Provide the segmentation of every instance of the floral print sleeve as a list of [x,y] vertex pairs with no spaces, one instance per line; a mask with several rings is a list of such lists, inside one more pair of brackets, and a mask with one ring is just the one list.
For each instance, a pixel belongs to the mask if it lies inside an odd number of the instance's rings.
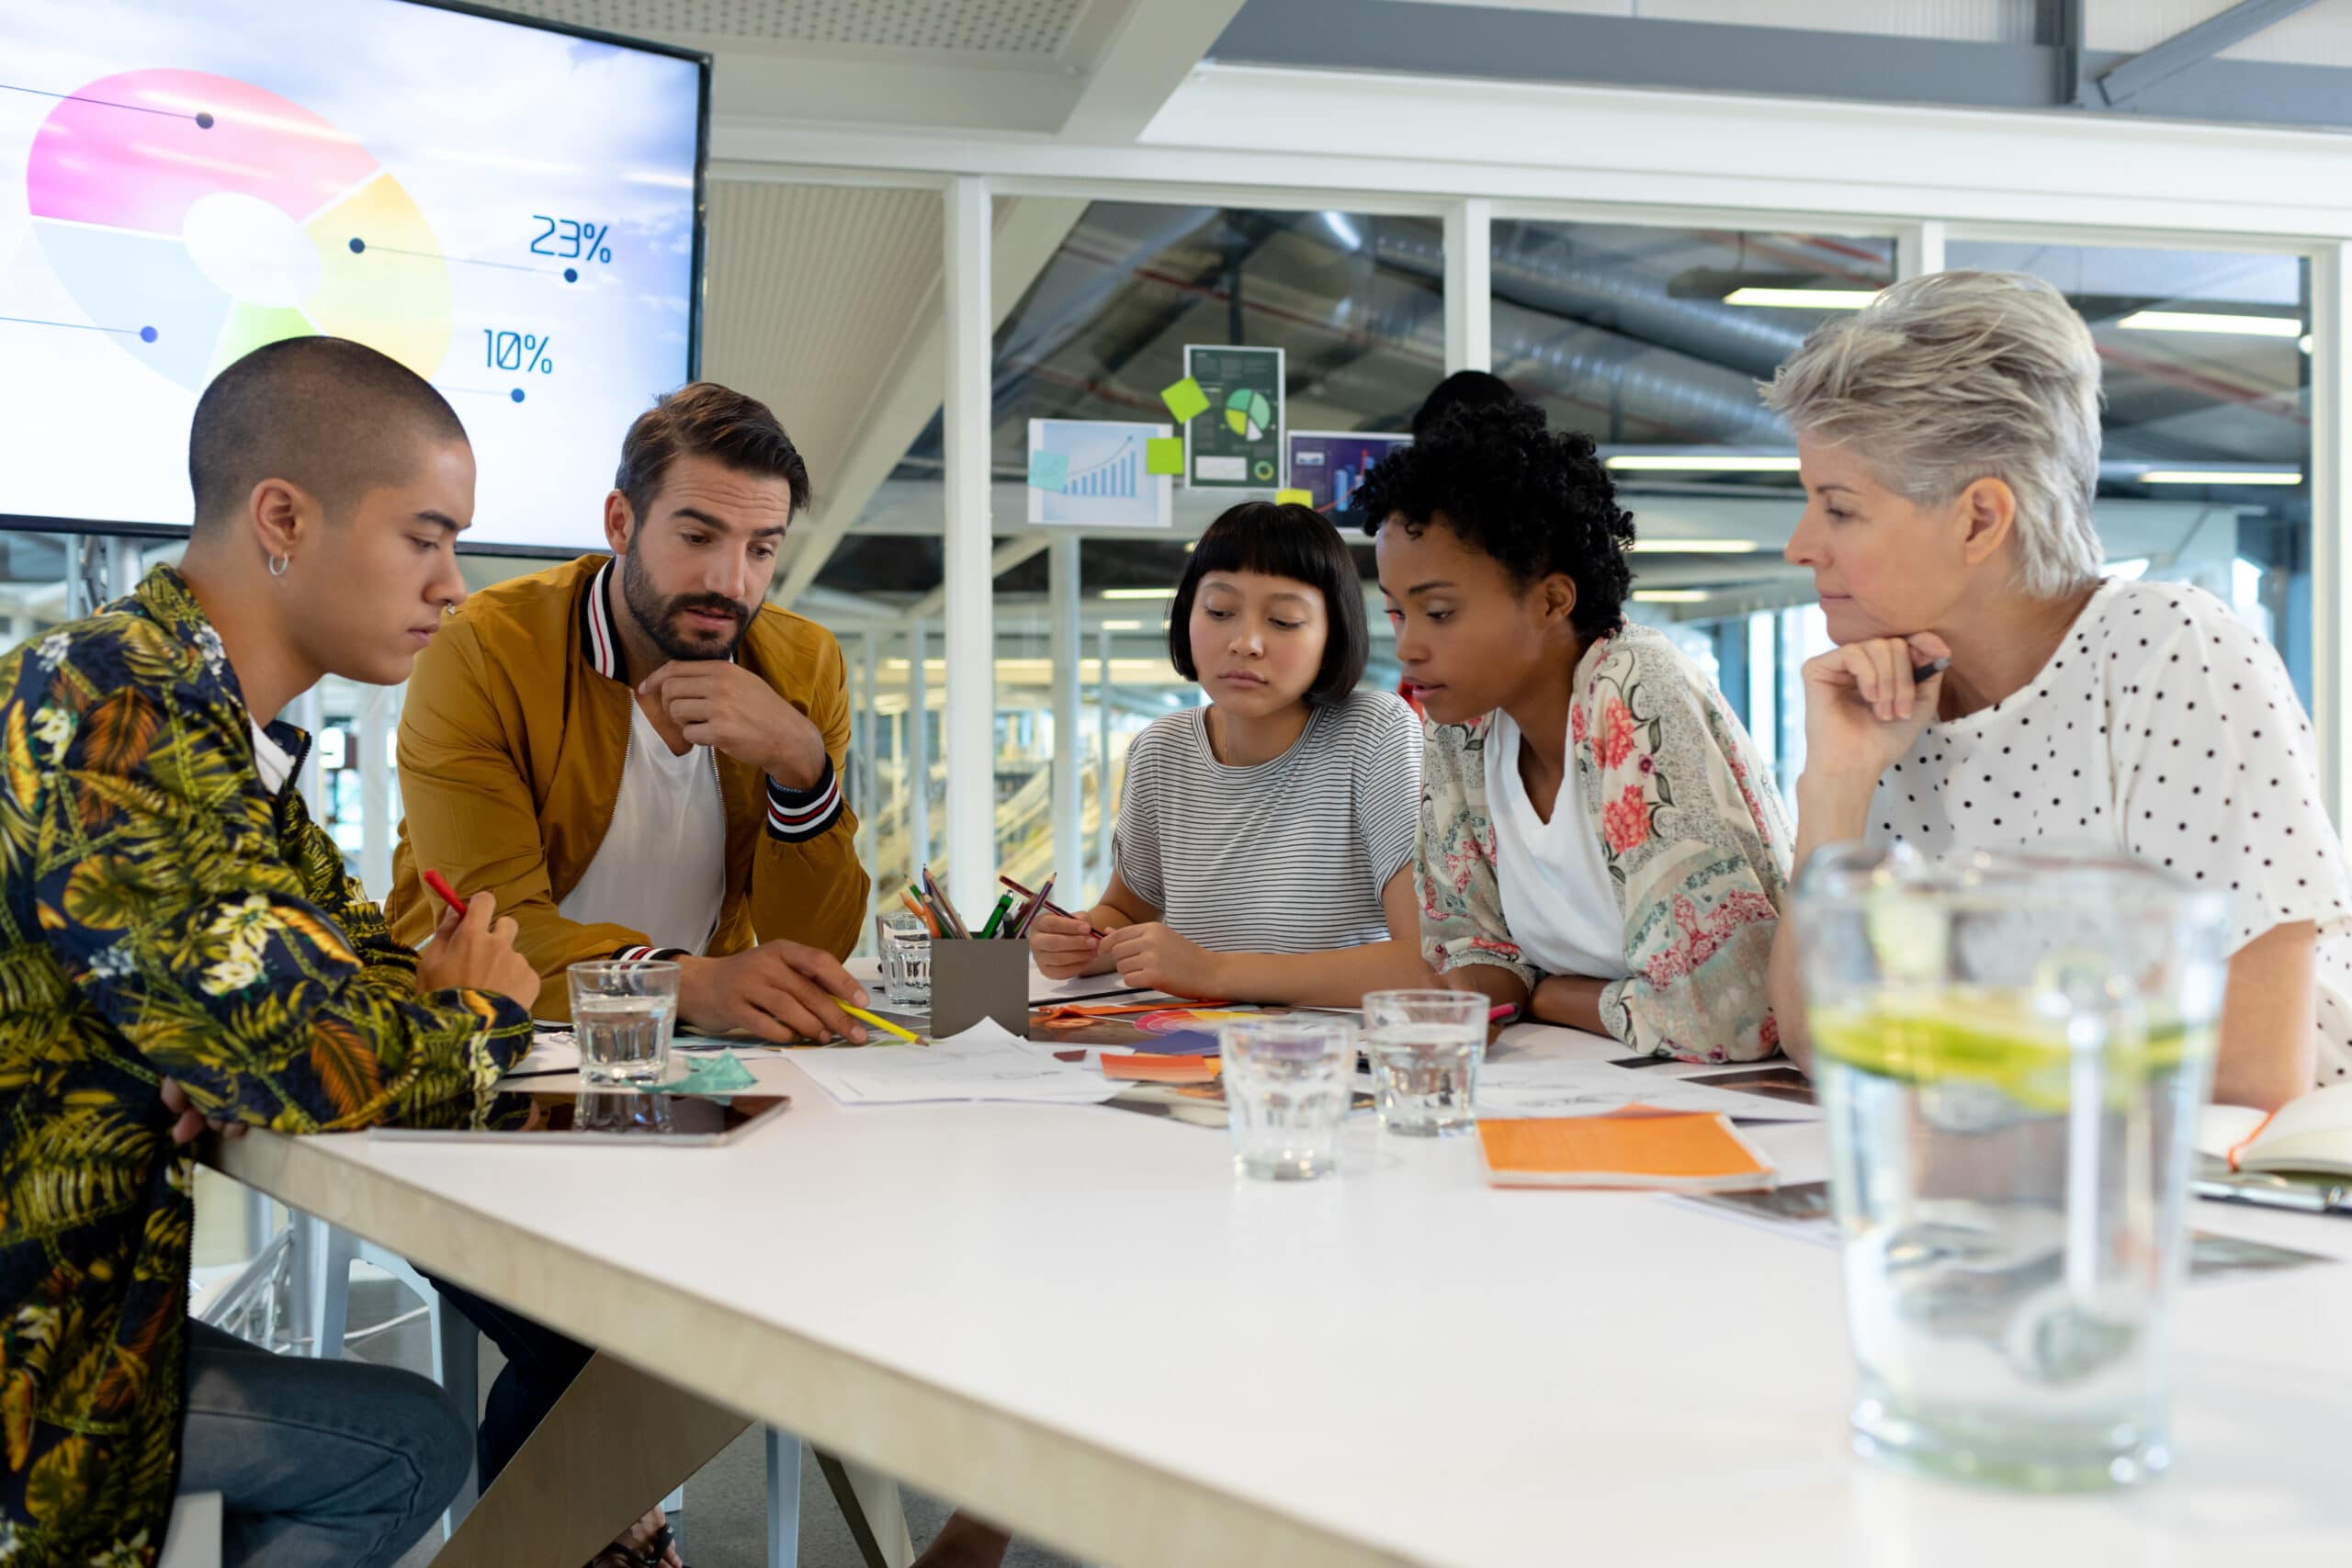
[[1508,969],[1532,988],[1541,977],[1512,941],[1503,909],[1496,863],[1496,840],[1484,788],[1484,745],[1488,725],[1483,718],[1466,726],[1427,726],[1423,776],[1423,802],[1415,867],[1424,961],[1441,975],[1467,965],[1487,964]]
[[[375,905],[353,897],[338,858],[290,788],[275,803],[253,785],[246,739],[219,708],[164,703],[140,680],[105,689],[72,665],[58,671],[55,699],[74,717],[57,765],[43,853],[32,877],[36,915],[70,983],[163,1074],[178,1079],[205,1111],[294,1133],[370,1125],[411,1104],[471,1093],[493,1080],[527,1030],[527,1019],[510,1003],[466,992],[429,998],[415,991],[413,958],[387,942]],[[117,645],[136,661],[134,641]]]
[[1580,793],[1600,833],[1606,864],[1624,914],[1624,961],[1630,975],[1605,988],[1600,1011],[1612,1034],[1640,1050],[1693,1060],[1752,1060],[1776,1052],[1780,1039],[1768,1000],[1766,972],[1788,874],[1791,839],[1779,799],[1748,738],[1709,683],[1661,637],[1650,634],[1615,637],[1587,658],[1571,716],[1571,740]]

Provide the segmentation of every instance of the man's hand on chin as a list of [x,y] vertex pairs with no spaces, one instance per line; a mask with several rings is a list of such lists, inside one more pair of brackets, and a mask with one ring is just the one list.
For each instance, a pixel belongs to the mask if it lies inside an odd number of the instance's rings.
[[828,757],[822,734],[804,714],[748,669],[727,660],[672,660],[649,676],[639,691],[660,701],[689,743],[707,746],[761,769],[786,790],[812,790],[823,777]]

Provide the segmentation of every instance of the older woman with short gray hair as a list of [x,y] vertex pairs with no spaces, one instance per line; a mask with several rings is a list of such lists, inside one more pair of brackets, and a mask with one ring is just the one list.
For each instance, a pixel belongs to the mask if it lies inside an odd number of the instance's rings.
[[[2089,330],[2054,288],[2028,276],[1958,271],[1907,280],[1814,333],[1764,392],[1796,434],[1807,504],[1785,556],[1812,570],[1835,649],[1805,663],[1806,755],[1798,784],[1797,864],[1829,841],[1903,840],[1930,856],[2105,841],[2231,899],[2232,945],[2214,1098],[2267,1108],[2352,1072],[2352,885],[2338,836],[2322,807],[2310,726],[2277,653],[2213,596],[2193,586],[2103,578],[2093,510],[2099,451],[2099,361]],[[1773,953],[1772,989],[1783,1047],[1808,1063],[1791,925],[1782,923]]]

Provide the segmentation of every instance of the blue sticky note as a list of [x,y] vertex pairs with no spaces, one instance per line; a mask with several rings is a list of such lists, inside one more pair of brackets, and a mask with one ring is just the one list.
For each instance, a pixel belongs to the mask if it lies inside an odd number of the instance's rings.
[[1027,483],[1033,488],[1057,493],[1066,490],[1069,461],[1067,455],[1049,451],[1036,451],[1030,454]]
[[646,1091],[680,1095],[724,1096],[755,1087],[756,1078],[734,1053],[723,1051],[711,1055],[695,1055],[684,1058],[688,1068],[684,1077],[655,1085],[642,1086]]

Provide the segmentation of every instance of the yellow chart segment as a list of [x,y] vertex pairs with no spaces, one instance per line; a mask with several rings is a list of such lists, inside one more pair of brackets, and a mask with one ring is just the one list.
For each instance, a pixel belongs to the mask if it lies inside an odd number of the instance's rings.
[[[305,228],[321,258],[320,284],[302,308],[320,333],[366,342],[429,380],[437,376],[449,347],[452,303],[447,267],[440,261],[438,244],[422,212],[395,179],[381,172],[349,197],[317,214]],[[349,247],[354,236],[366,236],[367,253],[355,254]]]

